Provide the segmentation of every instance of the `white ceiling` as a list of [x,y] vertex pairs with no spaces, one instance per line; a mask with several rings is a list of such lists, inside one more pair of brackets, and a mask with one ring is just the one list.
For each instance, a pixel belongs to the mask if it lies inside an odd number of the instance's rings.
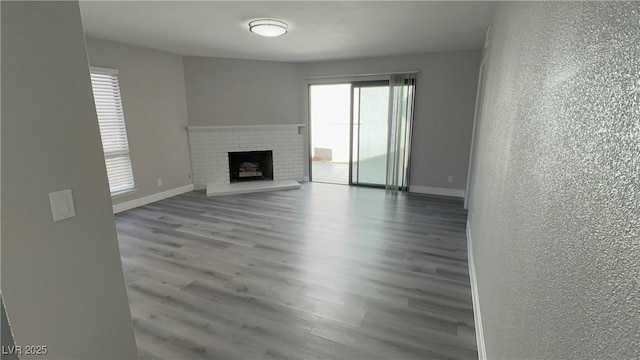
[[[87,35],[163,50],[185,55],[300,62],[369,57],[480,48],[484,41],[485,31],[492,19],[495,3],[478,1],[466,2],[419,2],[403,1],[381,2],[355,1],[251,1],[203,1],[199,2],[179,1],[80,1],[83,21]],[[262,16],[285,20],[289,25],[289,33],[279,38],[264,38],[248,32],[248,21]]]

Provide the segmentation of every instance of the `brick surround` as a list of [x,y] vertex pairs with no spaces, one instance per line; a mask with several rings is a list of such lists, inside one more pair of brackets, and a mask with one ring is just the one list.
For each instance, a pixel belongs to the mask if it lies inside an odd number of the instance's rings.
[[193,179],[195,189],[203,189],[208,185],[225,185],[230,183],[229,178],[228,152],[273,150],[273,166],[274,180],[291,180],[302,181],[304,176],[303,159],[303,135],[298,133],[300,125],[294,125],[223,126],[189,127],[188,130]]

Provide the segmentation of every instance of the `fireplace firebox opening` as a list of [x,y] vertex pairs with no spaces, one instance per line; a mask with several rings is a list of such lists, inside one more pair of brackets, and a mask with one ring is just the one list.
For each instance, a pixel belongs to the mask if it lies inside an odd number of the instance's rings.
[[230,183],[233,183],[245,181],[266,180],[273,180],[273,157],[272,150],[267,150],[263,151],[228,152],[229,162]]

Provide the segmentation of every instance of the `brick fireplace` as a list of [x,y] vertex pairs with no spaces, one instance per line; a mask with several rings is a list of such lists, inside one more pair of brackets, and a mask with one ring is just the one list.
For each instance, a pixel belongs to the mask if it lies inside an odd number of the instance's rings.
[[230,163],[229,153],[248,153],[262,151],[268,149],[271,153],[272,168],[268,177],[274,180],[288,180],[303,181],[304,163],[303,125],[294,124],[290,125],[223,126],[212,126],[192,127],[188,128],[190,150],[194,185],[196,189],[203,189],[208,186],[223,185],[229,185],[233,179]]

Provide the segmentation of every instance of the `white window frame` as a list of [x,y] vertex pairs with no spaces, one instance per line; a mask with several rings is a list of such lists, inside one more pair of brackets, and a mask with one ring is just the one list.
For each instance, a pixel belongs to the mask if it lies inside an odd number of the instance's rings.
[[[119,71],[115,69],[91,66],[90,68],[94,101],[100,129],[105,161],[111,196],[116,196],[135,191],[135,183],[133,173],[125,119],[121,96],[119,78]],[[105,124],[106,120],[104,116],[104,112],[99,111],[99,106],[95,103],[96,99],[96,93],[93,88],[94,82],[93,74],[100,75],[106,75],[114,77],[115,81],[114,93],[115,111],[110,110],[109,117],[110,124]],[[108,125],[113,138],[114,133],[118,140],[108,145],[105,142],[104,134]],[[122,161],[118,164],[109,165],[109,160],[115,160],[119,158]],[[121,183],[117,185],[113,185],[114,182]]]

